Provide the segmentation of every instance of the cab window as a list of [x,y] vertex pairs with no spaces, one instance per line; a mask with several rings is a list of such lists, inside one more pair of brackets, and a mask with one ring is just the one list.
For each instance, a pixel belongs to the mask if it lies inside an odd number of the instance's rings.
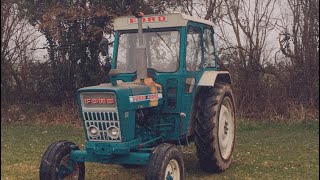
[[203,67],[215,67],[215,50],[213,42],[214,42],[213,37],[213,30],[211,29],[206,28],[205,30],[204,28],[204,62]]
[[200,70],[200,67],[202,59],[202,31],[200,27],[190,26],[188,28],[187,40],[186,53],[186,67],[187,71],[196,71]]

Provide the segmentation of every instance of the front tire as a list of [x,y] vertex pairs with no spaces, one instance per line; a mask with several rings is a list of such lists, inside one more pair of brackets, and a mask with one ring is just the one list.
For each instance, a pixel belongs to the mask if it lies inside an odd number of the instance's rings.
[[62,179],[79,180],[84,180],[85,174],[85,166],[83,162],[74,162],[73,165],[73,171],[68,173],[67,170],[68,165],[71,151],[71,146],[75,146],[75,144],[71,142],[63,140],[64,141],[59,141],[51,144],[47,149],[44,154],[41,162],[39,176],[40,174],[40,180],[58,180]]
[[184,166],[183,159],[181,153],[176,147],[175,145],[169,144],[164,143],[156,147],[154,151],[152,152],[146,171],[146,175],[145,179],[148,180],[183,180],[184,178]]
[[202,88],[198,94],[197,101],[195,132],[195,142],[197,150],[197,156],[202,169],[208,172],[220,172],[226,170],[231,165],[233,157],[232,157],[235,141],[236,121],[234,99],[231,87],[229,84],[216,84],[215,87]]

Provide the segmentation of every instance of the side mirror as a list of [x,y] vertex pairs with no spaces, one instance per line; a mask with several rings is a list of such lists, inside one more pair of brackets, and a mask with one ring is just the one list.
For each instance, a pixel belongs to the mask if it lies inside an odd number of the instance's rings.
[[108,40],[106,38],[102,38],[102,39],[99,44],[99,47],[103,56],[107,56],[109,53],[108,52],[109,48],[108,47]]

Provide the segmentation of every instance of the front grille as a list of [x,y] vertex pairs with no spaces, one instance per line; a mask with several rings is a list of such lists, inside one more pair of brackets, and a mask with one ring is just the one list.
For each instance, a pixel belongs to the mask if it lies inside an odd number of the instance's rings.
[[[114,111],[116,112],[83,112],[83,115],[85,126],[87,130],[87,136],[90,142],[91,141],[95,141],[116,142],[120,142],[121,140],[121,132],[120,125],[119,116],[118,112]],[[118,128],[119,130],[119,136],[115,138],[110,133],[109,135],[108,129],[110,128]],[[97,134],[97,135],[94,136],[89,133],[88,130],[90,127],[94,127],[98,129],[99,130]]]

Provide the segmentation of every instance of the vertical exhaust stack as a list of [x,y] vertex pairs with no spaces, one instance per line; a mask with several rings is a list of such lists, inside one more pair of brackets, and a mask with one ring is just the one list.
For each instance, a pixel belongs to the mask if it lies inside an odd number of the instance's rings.
[[146,52],[146,48],[144,44],[143,36],[142,23],[142,18],[144,15],[144,13],[140,12],[135,16],[138,18],[138,47],[136,48],[135,57],[135,62],[137,70],[137,79],[138,79],[142,82],[144,82],[144,79],[147,79],[147,61]]

